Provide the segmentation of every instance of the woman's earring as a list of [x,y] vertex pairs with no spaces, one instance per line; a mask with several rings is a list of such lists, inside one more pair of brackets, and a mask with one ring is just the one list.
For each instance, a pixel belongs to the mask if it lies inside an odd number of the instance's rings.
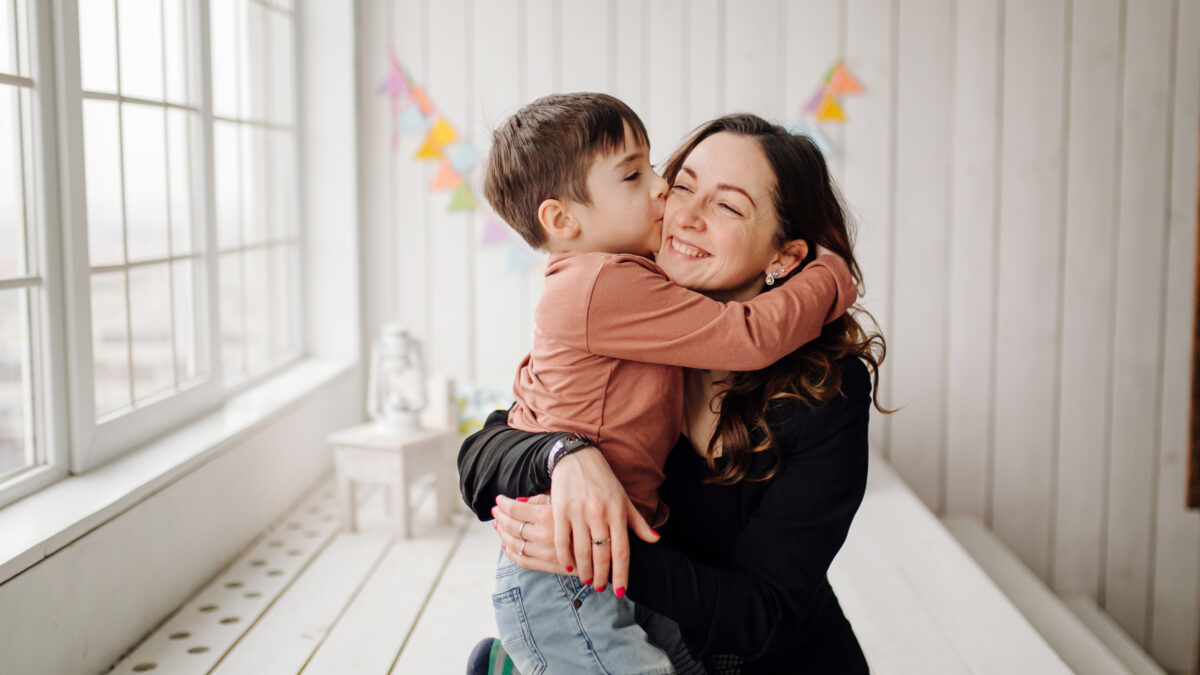
[[775,282],[779,277],[783,276],[786,272],[786,268],[782,267],[778,271],[772,272],[767,274],[765,283],[769,286],[773,286]]

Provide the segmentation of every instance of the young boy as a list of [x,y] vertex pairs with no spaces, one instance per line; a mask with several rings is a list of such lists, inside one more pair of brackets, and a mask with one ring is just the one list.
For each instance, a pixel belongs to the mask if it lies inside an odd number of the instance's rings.
[[[648,255],[659,249],[666,185],[649,165],[649,144],[644,124],[628,106],[610,95],[582,93],[546,96],[522,108],[495,131],[483,189],[490,204],[530,245],[550,252],[544,291],[536,311],[534,348],[518,368],[509,425],[527,431],[576,432],[573,444],[555,444],[547,458],[549,470],[570,450],[595,443],[637,508],[653,527],[660,525],[669,514],[657,494],[665,461],[680,432],[683,402],[682,367],[728,370],[762,369],[819,335],[823,324],[841,315],[857,295],[845,263],[835,256],[821,257],[781,288],[746,303],[723,304],[671,283]],[[646,640],[622,587],[607,595],[572,577],[522,570],[501,552],[494,603],[503,644],[520,671],[673,673],[669,658]]]

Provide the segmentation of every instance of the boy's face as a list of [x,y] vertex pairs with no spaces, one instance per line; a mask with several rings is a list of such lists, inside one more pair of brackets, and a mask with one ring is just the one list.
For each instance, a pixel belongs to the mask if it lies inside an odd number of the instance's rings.
[[581,231],[578,243],[582,250],[616,253],[649,254],[659,250],[666,189],[666,183],[653,169],[649,161],[649,148],[635,140],[630,128],[626,125],[624,147],[612,153],[597,156],[592,164],[587,180],[591,203],[587,205],[571,202],[566,203],[567,210],[579,222]]

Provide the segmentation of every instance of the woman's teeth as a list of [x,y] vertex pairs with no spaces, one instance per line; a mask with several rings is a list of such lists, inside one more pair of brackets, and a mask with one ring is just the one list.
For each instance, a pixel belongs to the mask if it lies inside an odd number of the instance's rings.
[[696,247],[685,244],[674,238],[671,238],[671,245],[674,250],[682,254],[690,257],[701,258],[711,257],[711,254],[709,254]]

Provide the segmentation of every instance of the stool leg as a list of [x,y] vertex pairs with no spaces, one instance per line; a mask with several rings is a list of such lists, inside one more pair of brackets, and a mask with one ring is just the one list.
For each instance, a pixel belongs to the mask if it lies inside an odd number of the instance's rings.
[[356,518],[356,506],[355,502],[353,481],[340,477],[337,481],[337,497],[342,518],[342,523],[345,530],[349,532],[355,532],[357,529]]
[[397,533],[401,538],[408,539],[412,537],[412,519],[409,489],[409,478],[405,461],[401,457],[401,468],[398,485],[391,492],[394,500],[392,511],[398,528]]

